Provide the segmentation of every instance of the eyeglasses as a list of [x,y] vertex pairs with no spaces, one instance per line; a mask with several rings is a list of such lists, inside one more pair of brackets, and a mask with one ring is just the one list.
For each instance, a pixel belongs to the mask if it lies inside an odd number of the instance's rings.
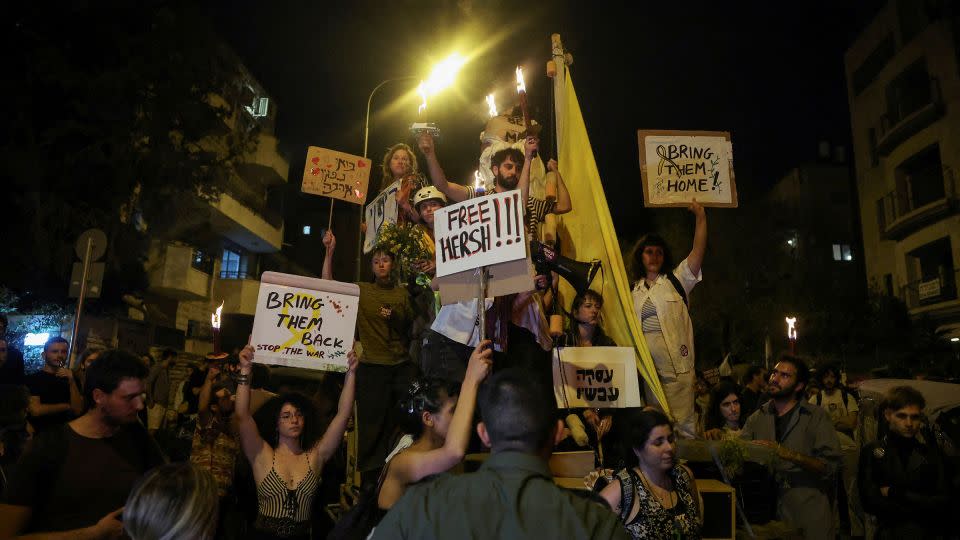
[[304,415],[299,412],[294,413],[284,413],[280,415],[280,421],[288,422],[294,419],[303,419]]

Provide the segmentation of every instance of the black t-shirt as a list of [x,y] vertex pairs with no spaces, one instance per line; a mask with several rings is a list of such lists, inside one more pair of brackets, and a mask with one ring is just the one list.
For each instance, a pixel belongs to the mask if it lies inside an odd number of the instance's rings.
[[797,404],[787,413],[781,416],[775,416],[774,420],[775,422],[775,431],[777,442],[782,442],[787,435],[786,430],[794,415],[797,414],[797,410],[801,407]]
[[6,361],[0,366],[0,384],[23,385],[25,380],[24,369],[24,362],[22,352],[8,344],[7,357]]
[[740,400],[741,412],[741,419],[746,419],[755,411],[759,408],[761,395],[760,393],[755,392],[749,388],[745,387],[742,392]]
[[164,456],[142,425],[136,423],[124,426],[110,438],[93,439],[78,435],[68,424],[44,433],[36,438],[23,456],[4,493],[3,502],[11,505],[31,507],[32,512],[31,522],[26,532],[64,531],[94,525],[105,515],[122,507],[135,482],[147,471],[165,462]]
[[202,387],[206,379],[208,368],[201,369],[195,369],[190,375],[183,387],[183,401],[188,404],[187,414],[198,414],[199,394],[194,394],[192,390],[195,388]]
[[[30,375],[25,378],[25,383],[30,392],[31,396],[39,396],[41,404],[70,403],[70,380],[44,371],[41,371]],[[55,414],[31,417],[30,422],[37,431],[43,431],[70,421],[73,417],[72,413],[68,411]]]

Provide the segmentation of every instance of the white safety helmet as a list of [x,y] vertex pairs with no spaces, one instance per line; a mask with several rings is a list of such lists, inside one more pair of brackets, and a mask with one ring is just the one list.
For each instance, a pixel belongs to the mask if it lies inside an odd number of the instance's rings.
[[448,203],[446,196],[438,189],[434,186],[428,185],[417,191],[414,197],[414,207],[417,208],[420,204],[429,200],[440,200],[444,206]]

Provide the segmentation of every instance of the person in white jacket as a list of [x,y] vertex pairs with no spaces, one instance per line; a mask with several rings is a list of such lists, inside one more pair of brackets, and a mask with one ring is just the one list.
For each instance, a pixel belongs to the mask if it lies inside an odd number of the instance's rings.
[[[633,294],[634,307],[665,393],[670,412],[675,417],[677,433],[686,438],[696,438],[696,416],[694,410],[694,357],[694,339],[692,322],[689,315],[687,295],[702,278],[701,267],[706,247],[707,228],[704,208],[694,200],[687,209],[697,217],[692,249],[686,258],[674,268],[670,251],[664,240],[656,234],[646,234],[635,245],[631,259],[631,278],[634,283]],[[647,401],[656,402],[648,390]]]

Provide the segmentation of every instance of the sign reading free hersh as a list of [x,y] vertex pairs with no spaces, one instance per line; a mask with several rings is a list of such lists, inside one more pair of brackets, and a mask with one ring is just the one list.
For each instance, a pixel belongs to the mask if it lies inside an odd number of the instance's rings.
[[526,235],[523,225],[523,207],[520,190],[513,190],[474,198],[436,210],[434,216],[434,222],[437,276],[441,277],[463,271],[519,259],[526,258]]
[[255,351],[254,362],[328,371],[347,371],[347,354],[353,347],[360,288],[354,284],[265,271],[261,278],[251,343]]

